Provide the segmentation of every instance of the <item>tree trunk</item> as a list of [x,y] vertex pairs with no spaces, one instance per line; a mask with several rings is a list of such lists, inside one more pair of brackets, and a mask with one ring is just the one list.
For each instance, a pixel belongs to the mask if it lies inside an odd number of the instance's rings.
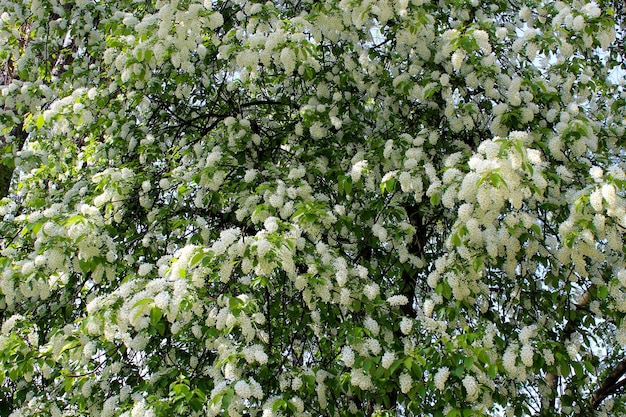
[[[11,159],[5,164],[0,163],[0,199],[6,197],[9,193],[11,183],[15,167],[14,160]],[[10,136],[12,136],[14,144],[17,149],[22,149],[28,135],[28,133],[23,130],[23,125],[21,124],[12,129]]]

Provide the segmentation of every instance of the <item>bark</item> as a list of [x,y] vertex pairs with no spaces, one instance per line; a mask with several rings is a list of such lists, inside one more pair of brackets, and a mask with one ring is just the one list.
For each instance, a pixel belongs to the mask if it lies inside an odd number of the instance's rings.
[[606,378],[602,382],[599,388],[594,393],[591,400],[591,405],[595,410],[600,406],[603,400],[623,387],[626,383],[626,379],[622,379],[626,373],[626,359],[623,359],[620,363],[616,365]]
[[[13,175],[15,169],[15,165],[12,158],[9,162],[4,164],[0,163],[0,199],[8,196]],[[13,141],[15,148],[22,149],[28,135],[28,133],[23,130],[23,126],[21,124],[13,128],[10,135],[14,138]]]

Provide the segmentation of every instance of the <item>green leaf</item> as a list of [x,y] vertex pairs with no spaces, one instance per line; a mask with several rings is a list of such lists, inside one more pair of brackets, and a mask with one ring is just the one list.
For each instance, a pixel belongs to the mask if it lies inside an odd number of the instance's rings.
[[152,325],[156,326],[157,324],[161,319],[163,315],[163,313],[160,308],[156,307],[152,307],[151,311],[150,312],[150,321]]
[[38,233],[41,229],[44,223],[45,222],[41,221],[36,223],[35,223],[32,228],[32,232],[31,230],[32,235],[37,235]]
[[287,403],[284,399],[280,398],[275,400],[272,406],[272,411],[276,412],[287,407]]
[[484,349],[478,349],[477,352],[478,360],[483,363],[485,364],[489,364],[490,363],[490,359],[488,354],[487,353]]
[[75,215],[71,217],[65,222],[66,226],[69,226],[76,223],[84,221],[84,217],[81,215]]
[[422,398],[426,398],[426,387],[423,382],[419,382],[416,387],[416,390],[420,397]]
[[397,359],[389,368],[389,373],[392,374],[393,374],[398,367],[404,362],[404,359]]
[[344,185],[345,194],[348,196],[351,196],[352,194],[353,189],[352,178],[348,176],[345,180]]
[[162,336],[164,335],[167,328],[167,324],[163,321],[159,321],[155,326],[154,324],[155,329],[157,330],[158,334]]
[[571,248],[573,247],[575,242],[579,235],[579,232],[577,231],[572,231],[567,234],[565,239],[565,243],[567,247]]
[[145,298],[138,301],[130,308],[133,309],[134,309],[138,307],[149,303],[153,303],[154,301],[154,299],[150,297],[146,298]]
[[474,271],[477,272],[483,269],[484,265],[484,261],[482,256],[477,256],[479,257],[474,258],[472,262],[472,266]]
[[581,362],[574,361],[573,363],[572,361],[572,366],[577,377],[581,377],[585,376],[585,371],[584,373],[583,366],[579,363]]
[[541,235],[541,227],[537,224],[536,223],[531,226],[531,230],[533,231],[536,236],[540,237]]
[[153,298],[145,298],[135,303],[135,304],[130,308],[133,309],[137,308],[137,311],[134,316],[133,319],[135,321],[142,315],[143,315],[146,310],[151,307],[154,301]]
[[191,266],[189,267],[194,267],[196,265],[205,257],[205,253],[201,251],[198,251],[191,259],[189,265]]
[[395,191],[396,181],[394,178],[389,178],[389,179],[381,183],[381,193],[385,194],[389,194],[394,192]]
[[232,388],[225,391],[222,397],[222,407],[227,410],[229,406],[232,399],[234,395],[234,391]]

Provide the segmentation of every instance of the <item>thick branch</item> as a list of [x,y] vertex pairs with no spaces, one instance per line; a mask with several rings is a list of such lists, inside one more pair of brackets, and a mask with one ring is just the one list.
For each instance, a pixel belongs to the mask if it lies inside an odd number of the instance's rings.
[[[5,197],[8,195],[13,174],[15,167],[13,160],[12,159],[9,163],[5,164],[0,163],[0,199]],[[14,138],[13,139],[17,149],[21,149],[25,143],[28,133],[23,130],[23,126],[20,124],[12,129],[11,134]]]
[[615,392],[626,384],[626,379],[621,379],[626,373],[626,359],[623,359],[609,374],[604,380],[598,389],[594,393],[592,397],[591,404],[593,408],[598,408],[604,399]]
[[[568,319],[560,336],[560,341],[567,341],[577,329],[582,319],[582,318],[576,315],[572,318]],[[554,410],[556,406],[556,402],[557,396],[555,395],[559,377],[555,373],[550,372],[546,374],[546,383],[551,389],[552,394],[549,403],[548,410]],[[582,310],[586,310],[591,300],[591,289],[595,287],[592,285],[583,295],[581,300],[573,306],[574,311]]]
[[[410,253],[418,256],[422,255],[426,244],[427,236],[422,217],[417,206],[408,206],[410,207],[405,207],[409,221],[413,227],[415,227],[416,233],[413,241],[408,248]],[[408,298],[409,303],[403,307],[404,314],[410,317],[415,317],[416,315],[414,308],[415,295],[417,280],[416,274],[408,270],[404,270],[402,274],[400,292]]]

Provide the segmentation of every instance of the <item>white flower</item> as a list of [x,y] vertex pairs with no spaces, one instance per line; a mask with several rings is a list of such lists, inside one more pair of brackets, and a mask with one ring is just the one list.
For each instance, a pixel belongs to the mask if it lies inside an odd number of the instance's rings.
[[258,53],[254,50],[249,49],[245,49],[238,53],[236,58],[236,62],[240,67],[245,68],[251,68],[255,67],[258,63]]
[[252,378],[249,378],[249,384],[251,388],[252,394],[252,396],[258,399],[262,399],[263,397],[263,391],[261,386],[257,381]]
[[65,256],[58,248],[54,248],[45,252],[46,260],[48,267],[52,270],[57,270],[62,269],[64,265],[66,260]]
[[170,184],[169,180],[166,178],[162,178],[161,180],[160,178],[159,184],[160,188],[164,190],[168,188],[169,188]]
[[537,165],[541,163],[541,153],[539,150],[533,149],[528,149],[527,152],[527,156],[529,161],[533,164]]
[[600,16],[601,14],[601,10],[597,3],[593,1],[583,6],[580,10],[580,12],[590,18],[596,18]]
[[241,380],[236,383],[234,388],[237,395],[238,395],[243,398],[250,398],[252,395],[252,391],[248,383],[242,380]]
[[435,387],[441,391],[445,390],[445,385],[449,376],[449,368],[447,367],[441,367],[437,372],[434,377],[434,381]]
[[576,342],[571,342],[567,344],[566,349],[568,354],[572,360],[577,360],[577,358],[578,352],[580,348],[580,344]]
[[24,316],[18,314],[14,314],[2,324],[1,330],[1,334],[8,335],[14,327],[17,322],[23,320]]
[[373,283],[365,286],[363,291],[366,296],[369,300],[373,300],[378,296],[380,289],[380,288],[377,283]]
[[582,31],[585,27],[585,20],[583,16],[581,15],[579,15],[575,17],[572,23],[572,28],[576,31]]
[[376,237],[382,242],[386,241],[388,236],[387,234],[387,230],[382,226],[377,223],[372,226],[372,234]]
[[516,355],[517,346],[513,345],[506,350],[502,358],[503,367],[509,374],[513,375],[517,375],[517,369],[516,365],[517,353]]
[[317,121],[312,124],[312,125],[309,129],[310,132],[313,139],[323,139],[327,134],[327,130],[321,122]]
[[527,20],[531,19],[532,15],[532,11],[531,10],[528,6],[525,6],[520,9],[519,14],[520,18],[527,21]]
[[140,265],[138,269],[138,275],[143,277],[149,274],[153,268],[153,264],[145,263],[144,263]]
[[360,369],[356,369],[351,372],[351,384],[358,387],[362,390],[368,390],[374,387],[373,386],[370,375],[364,373],[364,371]]
[[277,218],[273,216],[269,216],[264,222],[265,227],[269,233],[273,233],[277,231],[278,229]]
[[602,191],[600,188],[596,188],[590,195],[589,197],[591,206],[598,212],[602,211],[603,204]]
[[282,195],[278,194],[274,194],[269,197],[269,202],[273,207],[278,208],[282,207],[284,203],[284,199]]
[[390,306],[400,306],[408,304],[409,301],[407,297],[403,295],[395,295],[388,298],[387,301]]
[[364,170],[366,169],[368,164],[366,160],[362,160],[354,164],[353,166],[350,174],[352,178],[353,182],[357,182],[360,180]]
[[412,320],[411,319],[407,317],[403,317],[400,323],[400,329],[403,334],[407,335],[411,332],[413,324]]
[[296,64],[296,56],[294,51],[290,48],[284,48],[281,52],[280,56],[280,60],[283,65],[286,74],[291,74],[295,70]]
[[534,351],[531,345],[528,344],[524,344],[521,349],[520,356],[522,363],[527,367],[532,367],[533,363],[533,357]]
[[496,30],[496,37],[499,39],[503,39],[507,36],[508,32],[507,28],[505,27],[498,27]]
[[372,318],[368,316],[364,321],[364,325],[367,330],[368,330],[375,336],[379,334],[380,328],[378,322]]
[[350,368],[354,365],[355,357],[354,352],[351,347],[348,346],[344,346],[342,350],[342,359],[345,365],[346,366]]
[[591,176],[593,178],[597,180],[602,178],[603,174],[603,172],[602,168],[597,166],[592,166],[594,167],[590,168],[589,173]]
[[299,390],[302,386],[302,380],[300,377],[296,377],[292,379],[291,386],[294,391],[295,391]]
[[380,343],[377,339],[371,338],[370,338],[366,340],[365,344],[371,353],[376,356],[380,354],[381,348],[382,350]]
[[[218,12],[216,11],[212,11],[214,12],[210,14],[210,19],[208,23],[208,27],[211,29],[215,29],[223,25],[224,21],[224,19],[222,15]],[[206,1],[205,0],[205,5],[211,2]]]
[[469,401],[475,401],[479,393],[478,385],[476,380],[473,376],[469,375],[462,380],[463,385],[465,388],[467,392],[467,400]]
[[392,366],[391,365],[395,362],[395,354],[392,352],[385,352],[385,353],[382,357],[381,364],[383,368],[388,369]]
[[435,305],[434,301],[431,299],[427,299],[424,303],[423,309],[424,311],[424,315],[427,317],[431,317],[434,309]]
[[606,201],[608,206],[613,206],[615,205],[617,200],[616,201],[617,196],[616,191],[616,187],[610,184],[603,184],[601,188],[601,192],[602,196]]
[[255,178],[257,174],[258,171],[254,169],[247,169],[244,178],[244,182],[248,183],[252,182]]
[[107,399],[104,403],[102,408],[101,417],[108,417],[112,416],[115,412],[117,408],[119,399],[120,398],[116,395]]
[[412,379],[410,375],[406,373],[402,373],[399,378],[400,390],[401,388],[402,393],[407,394],[411,389],[413,383]]
[[522,344],[528,344],[530,339],[534,335],[537,328],[536,324],[530,326],[526,326],[522,328],[519,334],[518,338]]
[[489,42],[489,36],[487,32],[483,30],[476,30],[473,34],[474,38],[476,41],[482,52],[487,55],[491,53],[491,46]]
[[461,49],[457,49],[453,54],[451,60],[453,67],[456,71],[460,70],[463,64],[466,55],[465,51]]
[[304,402],[301,398],[297,397],[294,397],[290,399],[290,401],[294,406],[295,407],[297,412],[299,413],[303,413],[305,407]]
[[162,290],[154,299],[154,303],[156,307],[162,310],[166,309],[169,303],[171,298],[169,294],[167,292],[163,291]]

